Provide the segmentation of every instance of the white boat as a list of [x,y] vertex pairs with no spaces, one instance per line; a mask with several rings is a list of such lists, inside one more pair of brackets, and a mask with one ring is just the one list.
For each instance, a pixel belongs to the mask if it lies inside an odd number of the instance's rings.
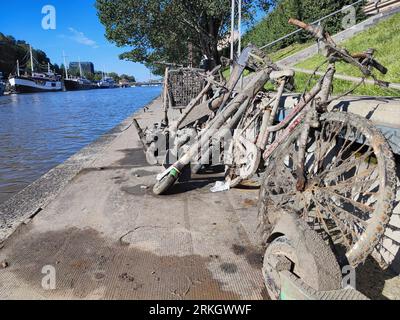
[[116,88],[117,86],[114,80],[110,77],[103,77],[103,79],[98,83],[98,87],[102,89],[105,89]]
[[53,92],[62,91],[62,85],[61,76],[56,75],[50,71],[50,64],[48,64],[48,72],[44,73],[40,73],[34,72],[34,64],[32,52],[32,47],[30,47],[31,69],[31,74],[21,75],[20,72],[19,63],[17,60],[17,75],[11,76],[8,81],[12,92],[17,93],[24,93],[47,92]]
[[19,93],[24,93],[47,92],[53,92],[62,91],[62,85],[61,78],[49,73],[34,73],[30,76],[12,76],[9,80],[10,87],[12,92]]

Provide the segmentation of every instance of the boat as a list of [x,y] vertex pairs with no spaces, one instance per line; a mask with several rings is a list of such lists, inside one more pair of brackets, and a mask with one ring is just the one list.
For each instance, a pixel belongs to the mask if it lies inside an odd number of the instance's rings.
[[64,80],[64,85],[66,90],[69,91],[89,90],[94,89],[96,88],[96,84],[85,78],[83,73],[82,68],[80,61],[79,62],[79,67],[80,77],[70,77],[69,78],[67,66],[66,68],[65,53],[64,56],[64,62],[66,78]]
[[1,97],[4,93],[5,89],[5,83],[0,81],[0,95]]
[[29,75],[17,76],[12,76],[9,81],[11,92],[16,93],[25,93],[48,92],[53,92],[62,91],[62,86],[61,77],[55,75],[51,73],[34,73],[30,77]]
[[64,79],[64,85],[66,90],[69,91],[88,90],[95,89],[96,85],[89,80],[85,78],[81,77],[76,77],[78,78],[72,78]]
[[98,81],[98,86],[100,89],[104,89],[117,88],[117,86],[113,78],[105,76],[99,83]]
[[32,47],[30,47],[31,67],[31,74],[20,75],[20,70],[19,63],[17,60],[17,74],[9,77],[8,81],[10,86],[11,92],[16,93],[25,93],[48,92],[53,92],[62,91],[62,87],[61,76],[54,74],[50,69],[50,64],[48,64],[48,71],[44,73],[39,73],[34,71],[34,67],[32,51]]
[[0,96],[2,96],[4,94],[6,86],[5,82],[3,80],[3,75],[0,71]]

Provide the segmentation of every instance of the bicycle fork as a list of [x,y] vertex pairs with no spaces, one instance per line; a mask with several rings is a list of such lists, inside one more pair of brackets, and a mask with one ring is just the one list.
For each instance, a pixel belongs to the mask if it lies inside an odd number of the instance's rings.
[[329,64],[327,72],[322,83],[321,90],[315,98],[314,103],[316,103],[315,109],[312,109],[306,114],[304,122],[305,123],[304,128],[298,142],[299,146],[298,159],[298,165],[296,171],[297,178],[296,189],[301,192],[305,191],[307,184],[307,179],[305,167],[306,155],[306,151],[309,135],[311,128],[315,128],[319,127],[319,123],[317,111],[324,112],[326,111],[328,100],[332,92],[332,84],[336,70],[335,66],[332,62],[331,64]]

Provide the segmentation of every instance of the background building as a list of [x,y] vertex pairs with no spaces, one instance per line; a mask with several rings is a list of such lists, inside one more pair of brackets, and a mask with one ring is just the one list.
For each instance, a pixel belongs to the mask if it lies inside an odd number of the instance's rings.
[[[95,74],[94,65],[92,62],[81,62],[82,72],[85,74],[89,74],[87,73]],[[69,65],[69,69],[71,73],[76,74],[74,73],[79,73],[79,62],[71,62]]]

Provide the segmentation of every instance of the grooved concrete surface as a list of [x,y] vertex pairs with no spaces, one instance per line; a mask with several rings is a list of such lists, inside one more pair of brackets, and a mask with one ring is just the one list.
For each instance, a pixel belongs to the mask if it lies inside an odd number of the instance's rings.
[[[71,158],[70,165],[64,164],[7,203],[0,207],[0,212],[12,212],[4,216],[0,236],[5,237],[16,230],[9,238],[0,244],[0,262],[6,261],[9,266],[0,270],[0,299],[226,299],[268,299],[261,274],[263,252],[258,248],[256,235],[258,190],[250,188],[233,190],[224,193],[212,194],[209,189],[219,177],[206,174],[195,176],[193,181],[176,186],[170,196],[155,197],[150,190],[156,175],[162,169],[147,165],[135,130],[130,119],[94,144]],[[400,299],[400,278],[390,271],[381,272],[371,260],[357,271],[357,289],[372,299]],[[143,127],[161,119],[160,100],[155,100],[146,113],[140,113],[137,118]],[[44,289],[51,281],[44,273],[55,270],[55,290]]]

